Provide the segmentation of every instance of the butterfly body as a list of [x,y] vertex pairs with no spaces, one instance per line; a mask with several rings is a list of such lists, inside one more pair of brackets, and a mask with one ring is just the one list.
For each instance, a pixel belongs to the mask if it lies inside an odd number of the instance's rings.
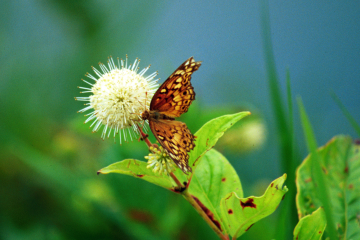
[[147,119],[158,120],[165,119],[170,120],[174,120],[174,118],[168,116],[159,112],[159,111],[154,110],[150,111],[147,110],[145,111],[141,114],[142,119],[147,120]]
[[200,67],[201,62],[197,62],[191,57],[182,64],[160,87],[154,95],[150,104],[150,110],[146,110],[141,114],[142,120],[148,120],[150,128],[160,144],[167,152],[171,158],[184,173],[192,172],[191,168],[188,164],[189,157],[188,152],[194,148],[195,137],[187,127],[185,123],[179,121],[175,121],[175,117],[179,117],[183,113],[187,112],[190,105],[195,98],[195,93],[190,82],[192,73]]

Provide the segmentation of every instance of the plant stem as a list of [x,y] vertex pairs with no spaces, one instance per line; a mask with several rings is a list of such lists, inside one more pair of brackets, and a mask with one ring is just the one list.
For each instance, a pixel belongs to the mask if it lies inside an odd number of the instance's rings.
[[173,180],[174,180],[177,185],[178,185],[179,189],[184,189],[185,187],[178,179],[171,171],[170,176]]
[[220,239],[225,240],[229,240],[229,238],[228,236],[223,234],[221,231],[214,223],[204,211],[201,207],[194,199],[189,193],[186,188],[186,190],[182,192],[183,197],[190,203],[205,221],[214,231],[218,236]]
[[136,124],[138,128],[142,138],[148,146],[149,148],[153,146],[153,145],[148,138],[148,135],[143,132],[141,127],[140,126]]

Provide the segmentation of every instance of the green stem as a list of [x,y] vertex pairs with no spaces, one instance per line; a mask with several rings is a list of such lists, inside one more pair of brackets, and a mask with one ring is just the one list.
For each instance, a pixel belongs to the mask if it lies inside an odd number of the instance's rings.
[[171,171],[170,176],[171,178],[172,176],[172,178],[175,182],[179,188],[180,189],[184,189],[185,187],[177,178]]
[[148,135],[143,132],[141,127],[140,126],[136,124],[136,125],[139,130],[140,134],[142,138],[145,142],[149,148],[153,146],[153,145],[148,138]]

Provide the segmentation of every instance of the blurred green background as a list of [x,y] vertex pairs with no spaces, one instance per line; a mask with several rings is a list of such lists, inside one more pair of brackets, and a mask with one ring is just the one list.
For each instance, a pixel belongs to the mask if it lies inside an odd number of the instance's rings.
[[[110,140],[101,141],[99,132],[92,134],[87,125],[83,124],[85,117],[75,112],[82,108],[82,103],[74,101],[74,96],[80,96],[78,86],[84,86],[80,79],[99,62],[106,62],[108,56],[124,58],[127,53],[131,61],[141,58],[140,68],[152,65],[149,73],[159,70],[160,84],[184,61],[191,56],[204,63],[193,76],[192,82],[197,96],[188,113],[181,118],[194,133],[211,118],[248,109],[254,114],[225,134],[216,147],[228,158],[238,173],[243,185],[245,196],[262,194],[268,183],[282,174],[280,133],[276,125],[276,119],[269,92],[264,53],[261,19],[261,1],[228,1],[224,2],[192,1],[72,1],[68,0],[18,1],[2,1],[0,13],[1,72],[0,91],[0,159],[0,239],[217,239],[217,237],[185,200],[179,196],[141,180],[119,175],[96,175],[96,170],[126,158],[142,159],[147,152],[145,145],[136,141],[119,146]],[[301,95],[313,126],[319,145],[325,144],[332,136],[342,133],[357,136],[328,93],[333,90],[356,119],[360,119],[359,103],[360,99],[360,4],[356,1],[334,2],[308,0],[299,2],[273,1],[269,5],[272,44],[283,102],[286,107],[286,90],[285,71],[289,68],[293,96]],[[279,229],[279,215],[290,233],[295,226],[285,219],[297,219],[295,209],[281,215],[280,210],[253,226],[241,239],[271,239]],[[294,132],[298,151],[296,165],[307,155],[297,111],[294,107]]]

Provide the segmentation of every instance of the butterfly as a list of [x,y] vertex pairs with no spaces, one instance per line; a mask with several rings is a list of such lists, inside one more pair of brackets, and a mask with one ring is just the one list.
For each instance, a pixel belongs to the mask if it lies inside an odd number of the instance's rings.
[[185,173],[192,172],[192,170],[188,163],[189,156],[188,152],[194,148],[195,137],[187,127],[185,123],[179,121],[175,121],[175,117],[178,117],[184,113],[187,112],[190,105],[195,98],[195,92],[190,82],[192,73],[196,71],[201,66],[201,62],[195,62],[192,56],[174,71],[160,87],[156,92],[153,97],[150,104],[150,110],[146,110],[141,114],[142,120],[148,120],[150,128],[158,142],[167,152],[170,157],[181,170]]

